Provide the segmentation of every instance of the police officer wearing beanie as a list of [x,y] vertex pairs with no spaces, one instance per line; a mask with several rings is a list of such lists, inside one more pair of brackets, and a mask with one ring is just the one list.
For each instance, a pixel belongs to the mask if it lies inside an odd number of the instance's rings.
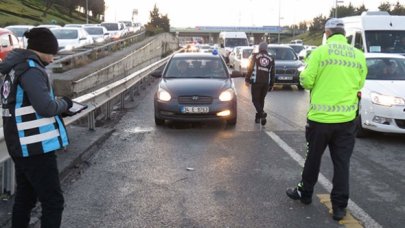
[[72,106],[72,101],[66,97],[59,99],[55,98],[45,66],[52,62],[55,55],[58,51],[58,41],[48,28],[33,28],[24,34],[28,39],[27,49],[15,49],[9,53],[4,61],[0,65],[0,72],[5,75],[4,82],[1,88],[1,99],[2,103],[4,136],[9,154],[14,161],[17,186],[12,214],[12,227],[28,227],[31,211],[39,200],[42,210],[41,227],[55,228],[60,226],[64,204],[64,200],[60,184],[55,151],[68,146],[68,135],[61,116]]
[[365,56],[361,51],[349,45],[345,37],[344,23],[341,19],[332,18],[325,23],[325,31],[327,43],[315,49],[308,58],[306,69],[300,73],[300,82],[303,87],[310,91],[310,106],[307,115],[306,135],[307,145],[307,154],[303,171],[301,175],[301,180],[295,188],[288,188],[286,193],[291,199],[298,200],[305,204],[311,204],[314,187],[318,179],[322,156],[327,146],[334,166],[333,187],[330,195],[333,212],[333,219],[340,220],[345,216],[349,198],[349,165],[355,142],[355,122],[359,101],[357,95],[364,85],[367,72]]
[[255,119],[255,123],[260,123],[265,126],[266,122],[267,113],[264,112],[264,108],[265,98],[268,91],[271,90],[274,84],[275,70],[273,57],[270,56],[267,51],[267,46],[268,46],[266,42],[262,42],[258,45],[259,53],[254,53],[250,56],[247,71],[245,78],[246,87],[251,83],[251,91],[252,101],[256,111]]

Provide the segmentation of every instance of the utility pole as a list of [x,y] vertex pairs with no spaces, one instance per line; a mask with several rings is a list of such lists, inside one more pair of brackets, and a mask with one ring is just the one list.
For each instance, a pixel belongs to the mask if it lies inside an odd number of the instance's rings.
[[280,34],[281,30],[280,25],[281,27],[280,19],[281,21],[281,14],[280,16],[281,10],[281,0],[279,0],[279,4],[278,17],[278,45],[280,42]]
[[89,23],[88,18],[88,0],[86,0],[86,24],[88,24]]
[[344,3],[344,1],[342,0],[335,0],[335,18],[338,18],[338,13],[337,9],[338,7],[338,3]]

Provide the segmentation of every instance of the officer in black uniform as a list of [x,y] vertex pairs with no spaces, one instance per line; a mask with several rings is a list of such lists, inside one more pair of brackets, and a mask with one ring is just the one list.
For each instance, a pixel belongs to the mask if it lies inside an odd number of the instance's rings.
[[275,65],[274,58],[269,55],[267,51],[267,42],[261,42],[258,47],[259,51],[258,53],[253,53],[249,59],[249,63],[245,80],[246,85],[249,86],[251,84],[252,101],[256,109],[255,122],[265,125],[267,121],[266,122],[267,113],[264,112],[264,104],[267,91],[271,90],[274,84],[275,70],[274,63]]
[[41,227],[55,228],[60,227],[64,205],[64,200],[60,184],[55,151],[66,147],[69,143],[67,133],[61,114],[65,113],[72,105],[72,101],[66,97],[59,99],[55,98],[45,66],[52,62],[55,55],[58,51],[58,41],[48,28],[33,28],[24,34],[28,39],[27,49],[15,49],[9,53],[4,61],[0,65],[0,73],[5,75],[4,82],[1,88],[1,95],[4,136],[8,151],[15,165],[16,184],[17,184],[14,204],[12,214],[12,227],[24,228],[29,226],[31,211],[35,206],[38,200],[41,204],[42,210]]

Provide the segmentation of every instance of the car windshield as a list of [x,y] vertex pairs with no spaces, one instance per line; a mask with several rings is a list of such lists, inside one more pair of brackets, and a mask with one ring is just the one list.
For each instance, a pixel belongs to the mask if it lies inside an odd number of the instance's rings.
[[17,37],[22,37],[25,31],[29,30],[29,28],[19,28],[16,27],[12,28],[6,28],[8,29],[14,33]]
[[405,59],[399,58],[369,58],[367,59],[367,63],[368,71],[367,80],[405,80]]
[[367,48],[368,52],[385,53],[405,53],[405,31],[366,31],[365,33],[365,37],[367,45]]
[[84,29],[91,35],[103,35],[103,29],[99,27],[85,27]]
[[119,30],[119,26],[118,23],[102,23],[101,25],[105,27],[108,31],[114,31]]
[[53,34],[54,34],[57,39],[77,39],[78,37],[78,32],[77,30],[65,29],[55,29],[51,30]]
[[238,46],[248,46],[247,39],[243,38],[226,38],[225,41],[225,46],[228,47],[232,48]]
[[269,54],[274,56],[276,61],[277,60],[292,61],[293,61],[298,59],[292,48],[280,47],[270,47],[269,46],[268,51]]
[[164,76],[166,78],[229,78],[228,74],[227,69],[223,62],[222,62],[220,58],[207,58],[202,57],[198,58],[173,58],[170,62],[167,68],[166,72]]
[[246,59],[247,57],[248,59],[251,54],[253,49],[243,49],[242,56],[242,57]]
[[292,47],[296,53],[298,53],[305,48],[303,45],[290,45],[290,47]]

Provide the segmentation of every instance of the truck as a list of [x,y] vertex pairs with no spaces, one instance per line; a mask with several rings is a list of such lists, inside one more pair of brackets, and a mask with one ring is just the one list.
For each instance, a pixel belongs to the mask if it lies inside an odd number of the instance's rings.
[[237,46],[249,46],[249,42],[247,36],[245,32],[220,32],[218,41],[219,43],[218,47],[219,46],[218,50],[219,52],[222,56],[227,64],[229,64],[229,55],[233,48]]
[[[363,13],[359,16],[353,16],[341,18],[343,21],[347,39],[350,44],[366,53],[392,53],[405,54],[405,16],[399,16],[391,15],[385,11],[368,11]],[[402,39],[403,44],[400,43]]]

